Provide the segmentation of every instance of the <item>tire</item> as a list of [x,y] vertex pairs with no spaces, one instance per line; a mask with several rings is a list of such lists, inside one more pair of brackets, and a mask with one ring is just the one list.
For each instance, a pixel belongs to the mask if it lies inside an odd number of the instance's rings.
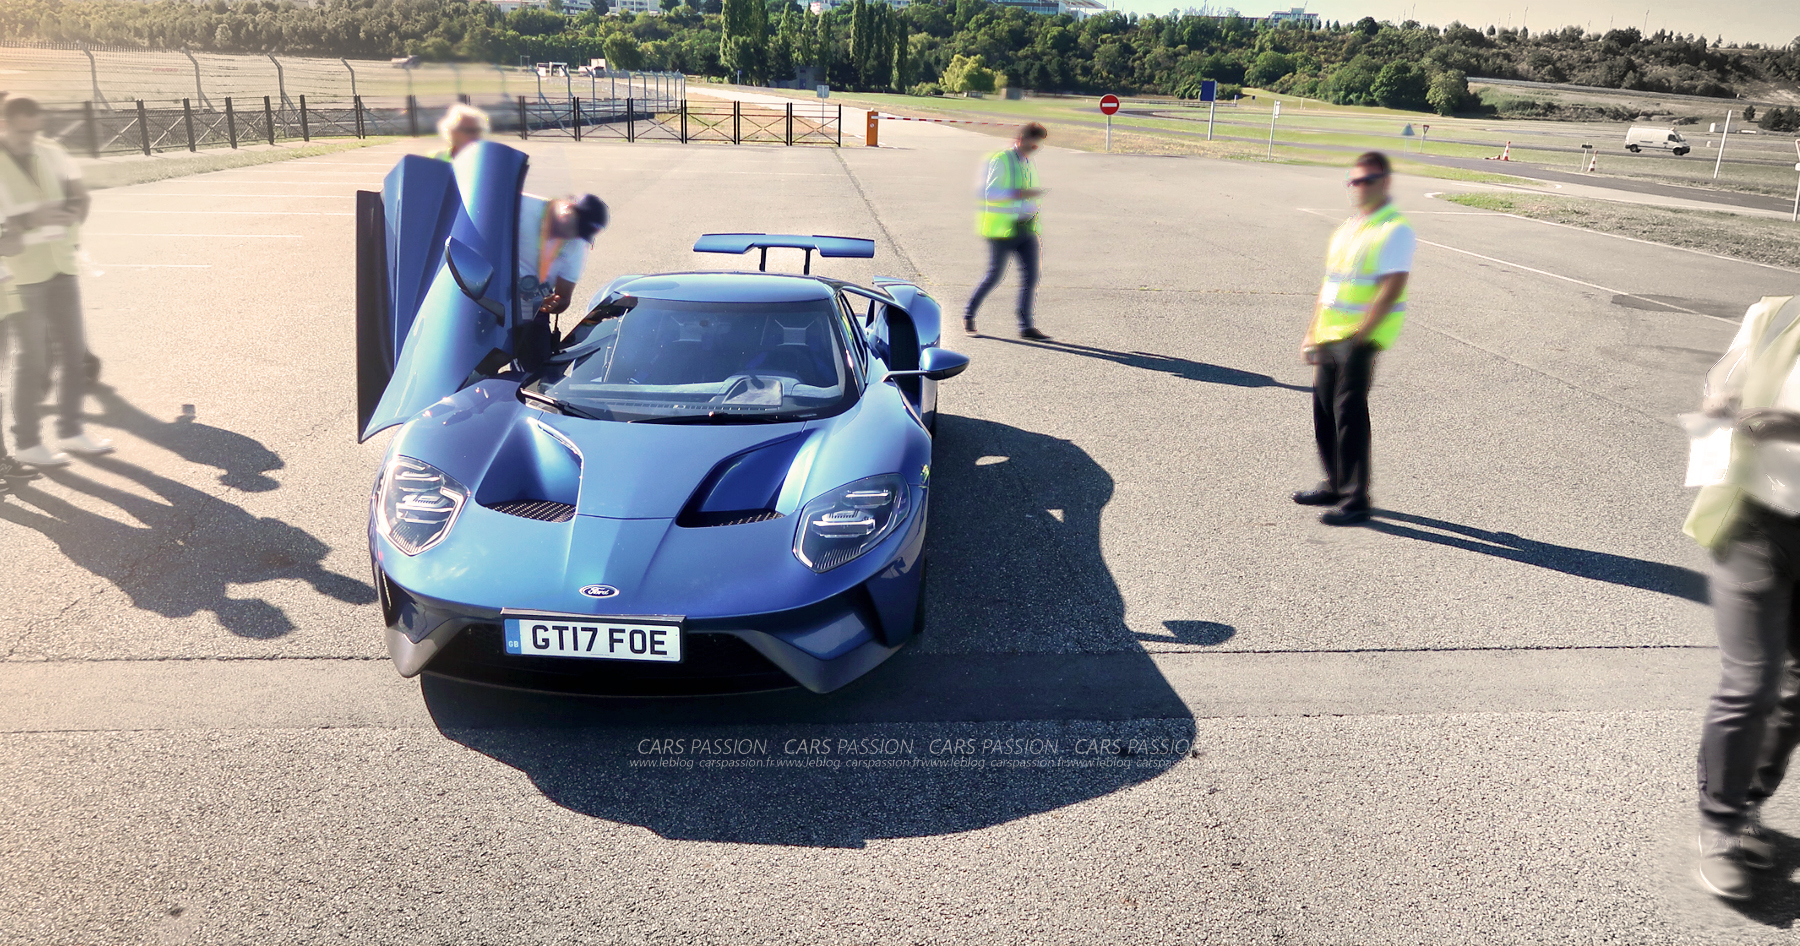
[[1676,149],[1673,153],[1677,156],[1683,156],[1689,153],[1690,149],[1683,148],[1681,149]]
[[1634,154],[1640,153],[1641,150],[1639,146],[1634,145],[1630,145],[1626,147],[1628,151]]

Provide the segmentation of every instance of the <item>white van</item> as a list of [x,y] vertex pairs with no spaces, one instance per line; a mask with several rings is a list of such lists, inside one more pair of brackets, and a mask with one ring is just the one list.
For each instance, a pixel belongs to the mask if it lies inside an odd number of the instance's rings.
[[1625,146],[1628,151],[1638,153],[1645,149],[1670,150],[1676,155],[1685,155],[1692,149],[1684,137],[1670,127],[1632,126],[1627,133]]

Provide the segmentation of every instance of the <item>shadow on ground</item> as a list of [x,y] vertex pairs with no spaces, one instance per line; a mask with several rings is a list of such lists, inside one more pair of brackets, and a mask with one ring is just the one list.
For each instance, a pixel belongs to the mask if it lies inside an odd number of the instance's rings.
[[1246,388],[1270,387],[1311,393],[1311,385],[1296,385],[1278,381],[1271,376],[1218,365],[1145,352],[1121,352],[1067,342],[1052,341],[1043,343],[1000,337],[998,341],[1051,351],[1059,351],[1112,362],[1130,367],[1165,373],[1187,380]]
[[[138,608],[172,619],[209,611],[233,634],[252,639],[277,639],[296,629],[283,610],[261,597],[233,598],[230,587],[284,579],[305,581],[321,594],[352,604],[372,604],[377,598],[370,584],[324,569],[322,562],[331,548],[308,532],[277,519],[258,517],[230,502],[110,455],[46,473],[52,483],[110,506],[119,516],[94,512],[36,485],[17,485],[9,501],[0,501],[0,518],[35,530],[52,540],[70,561],[119,587]],[[103,386],[104,422],[142,436],[190,460],[222,469],[222,481],[250,489],[272,489],[279,485],[261,474],[282,467],[278,456],[250,437],[186,420],[156,422]],[[86,473],[101,470],[142,487],[149,495],[103,483]]]
[[1583,578],[1666,594],[1705,604],[1709,601],[1706,575],[1679,566],[1530,540],[1511,533],[1486,530],[1413,514],[1377,509],[1366,526],[1374,531],[1502,558]]
[[[501,691],[427,675],[422,690],[434,720],[447,737],[525,772],[549,800],[579,813],[647,828],[666,838],[858,848],[870,838],[925,836],[973,830],[1078,803],[1154,778],[1188,756],[1194,731],[1192,717],[1124,623],[1122,601],[1099,549],[1100,514],[1112,494],[1112,477],[1069,441],[984,421],[943,415],[933,462],[927,635],[858,682],[825,696],[796,690],[740,696],[658,700],[606,700]],[[1173,631],[1218,637],[1218,624]]]
[[283,468],[284,463],[277,454],[251,437],[198,422],[193,405],[183,405],[183,413],[171,421],[159,420],[126,401],[110,385],[95,382],[90,393],[104,408],[99,415],[87,415],[94,422],[123,431],[168,450],[190,462],[214,467],[222,471],[218,479],[223,485],[246,492],[262,492],[276,489],[280,485],[266,473]]

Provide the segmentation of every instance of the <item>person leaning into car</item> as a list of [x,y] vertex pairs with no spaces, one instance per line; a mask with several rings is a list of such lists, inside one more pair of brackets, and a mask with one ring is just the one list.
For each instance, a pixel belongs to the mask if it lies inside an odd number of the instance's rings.
[[447,161],[451,160],[468,145],[480,140],[487,134],[490,128],[490,119],[486,112],[473,106],[459,102],[449,107],[436,128],[447,146],[429,155],[433,158]]
[[519,312],[532,312],[535,317],[523,327],[519,345],[521,363],[531,364],[548,355],[555,339],[551,319],[567,310],[593,239],[608,222],[607,206],[595,195],[550,199],[527,194],[521,195],[518,244]]

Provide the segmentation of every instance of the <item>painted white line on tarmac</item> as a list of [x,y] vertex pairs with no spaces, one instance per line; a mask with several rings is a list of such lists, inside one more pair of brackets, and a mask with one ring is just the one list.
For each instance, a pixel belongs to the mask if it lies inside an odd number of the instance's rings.
[[126,232],[97,232],[89,231],[82,234],[84,236],[127,237],[137,238],[146,237],[193,237],[226,239],[249,238],[305,239],[303,235],[293,234],[221,234],[199,233],[148,233]]
[[166,215],[174,214],[207,215],[249,215],[262,217],[273,216],[354,216],[353,212],[252,211],[208,210],[137,210],[106,207],[94,210],[96,216],[112,213]]
[[[1480,215],[1493,216],[1503,216],[1528,222],[1577,231],[1641,244],[1686,252],[1714,259],[1750,265],[1786,273],[1800,273],[1800,270],[1751,260],[1711,253],[1705,251],[1616,234],[1508,213],[1493,212]],[[1635,206],[1655,207],[1661,209],[1688,209],[1667,207],[1663,205],[1635,204]],[[1617,203],[1633,204],[1626,200]],[[1599,200],[1607,198],[1589,198]],[[1436,212],[1448,214],[1452,212]]]
[[155,193],[135,192],[131,193],[119,192],[110,195],[114,197],[195,197],[218,198],[281,198],[304,199],[350,199],[354,196],[337,194],[332,195],[270,194],[215,193],[207,192],[159,192]]
[[[1734,325],[1738,324],[1739,320],[1715,316],[1635,294],[1570,277],[1431,241],[1420,239],[1419,244],[1435,247],[1539,275],[1572,283],[1618,296],[1634,299],[1671,310],[1707,318]],[[1331,219],[1337,219],[1307,208],[1297,208],[1304,212]]]
[[183,269],[212,268],[213,264],[148,264],[126,263],[97,262],[93,265],[98,269],[113,268],[179,268]]

